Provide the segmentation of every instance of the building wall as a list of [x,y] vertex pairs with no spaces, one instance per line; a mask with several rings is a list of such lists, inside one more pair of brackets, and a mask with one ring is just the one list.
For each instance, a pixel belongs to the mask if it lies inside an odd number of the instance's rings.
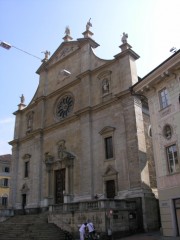
[[1,155],[0,158],[0,208],[7,208],[7,207],[9,203],[9,194],[10,188],[11,170],[11,155],[9,154],[5,154],[7,155]]
[[[146,96],[148,101],[152,131],[153,149],[156,168],[157,183],[161,218],[162,230],[164,236],[179,236],[180,232],[180,216],[179,212],[180,190],[180,139],[180,128],[179,124],[180,120],[180,100],[179,96],[180,92],[180,74],[179,70],[180,62],[180,55],[179,51],[166,60],[146,76],[134,87],[136,93]],[[176,144],[177,154],[177,158],[175,157],[176,153],[170,155],[173,156],[173,162],[176,158],[176,166],[175,170],[170,170],[167,152],[168,147]],[[167,106],[162,107],[160,93],[159,92],[166,88],[168,101]],[[167,126],[170,127],[170,131],[165,130]]]
[[[179,126],[178,122],[180,117],[179,109],[180,111],[179,100],[179,83],[178,78],[172,76],[165,80],[157,86],[156,95],[153,99],[153,103],[151,98],[150,102],[153,104],[150,104],[150,113],[152,117],[153,134],[156,140],[154,146],[156,152],[157,162],[158,188],[160,204],[161,218],[163,233],[166,236],[172,236],[178,234],[177,221],[175,215],[174,204],[173,199],[180,198],[180,194],[179,190],[180,186],[180,173],[170,174],[169,172],[166,153],[165,148],[170,145],[176,143],[178,148],[178,160],[179,158],[179,141],[180,143],[179,134]],[[162,110],[156,111],[159,107],[158,91],[165,87],[168,89],[170,101],[170,106]],[[166,124],[170,124],[172,126],[173,132],[171,139],[166,139],[163,135],[163,128]],[[157,124],[154,124],[156,120]]]

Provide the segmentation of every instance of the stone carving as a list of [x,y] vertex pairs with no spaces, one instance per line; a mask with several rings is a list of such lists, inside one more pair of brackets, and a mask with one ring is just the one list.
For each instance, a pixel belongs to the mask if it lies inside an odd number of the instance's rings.
[[22,94],[20,98],[20,101],[23,105],[25,101],[25,98],[23,94]]
[[99,81],[100,79],[100,84],[103,97],[110,93],[111,91],[111,74],[112,72],[108,70],[101,72],[98,76]]
[[61,140],[58,144],[58,156],[59,158],[66,167],[71,166],[73,165],[73,161],[75,157],[70,153],[67,150],[66,152],[65,140]]
[[70,36],[70,29],[68,25],[65,30],[65,32],[66,36]]
[[45,51],[41,53],[44,53],[45,56],[43,60],[41,61],[47,61],[50,55],[50,51],[46,51],[48,50]]
[[64,48],[60,53],[59,56],[60,60],[61,58],[66,56],[67,54],[72,52],[74,49],[74,47],[72,46],[68,48],[69,47]]
[[104,79],[102,83],[102,87],[103,93],[104,94],[109,92],[109,83],[108,79]]
[[170,126],[171,125],[166,125],[165,127],[164,125],[163,134],[166,139],[170,139],[172,136],[172,130]]
[[31,131],[33,127],[33,118],[34,112],[32,111],[28,113],[27,116],[27,133]]
[[92,23],[90,22],[91,18],[90,18],[86,25],[86,30],[87,30],[91,29],[89,28],[92,27]]
[[63,153],[66,149],[65,144],[65,140],[61,140],[58,144],[58,156],[61,160],[63,157]]
[[123,33],[123,35],[121,39],[121,40],[123,44],[126,43],[127,43],[128,33],[127,35],[124,31]]
[[44,162],[45,162],[47,168],[49,169],[52,165],[54,161],[54,157],[53,156],[48,153],[50,152],[46,152],[45,154],[45,158]]
[[21,190],[22,194],[26,194],[29,190],[28,186],[25,182],[22,186]]

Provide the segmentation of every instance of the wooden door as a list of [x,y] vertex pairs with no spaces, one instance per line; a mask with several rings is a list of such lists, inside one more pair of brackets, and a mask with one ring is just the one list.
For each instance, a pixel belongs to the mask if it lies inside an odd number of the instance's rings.
[[64,201],[63,191],[65,191],[65,169],[61,169],[56,171],[55,172],[55,203],[58,204],[63,203]]
[[26,198],[26,194],[22,194],[22,209],[24,209],[26,205],[26,200],[27,202]]

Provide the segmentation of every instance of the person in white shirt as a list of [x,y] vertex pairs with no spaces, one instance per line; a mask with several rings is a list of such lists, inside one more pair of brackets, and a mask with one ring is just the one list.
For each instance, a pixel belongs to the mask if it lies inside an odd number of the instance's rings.
[[79,229],[80,235],[80,240],[84,240],[85,232],[86,226],[87,228],[87,223],[85,223],[87,222],[83,223]]
[[87,222],[87,225],[89,233],[90,240],[93,240],[94,238],[95,233],[95,229],[93,224],[89,219]]

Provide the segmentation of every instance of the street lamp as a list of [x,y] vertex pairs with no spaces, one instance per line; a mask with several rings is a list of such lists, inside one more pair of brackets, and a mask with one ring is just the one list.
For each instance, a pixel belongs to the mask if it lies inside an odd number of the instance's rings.
[[23,52],[36,58],[42,60],[42,59],[32,54],[17,47],[13,46],[6,42],[2,41],[0,41],[0,46],[6,49],[7,50],[8,50],[12,47],[17,49],[18,50]]
[[0,46],[8,50],[12,47],[9,43],[1,41],[0,44]]

